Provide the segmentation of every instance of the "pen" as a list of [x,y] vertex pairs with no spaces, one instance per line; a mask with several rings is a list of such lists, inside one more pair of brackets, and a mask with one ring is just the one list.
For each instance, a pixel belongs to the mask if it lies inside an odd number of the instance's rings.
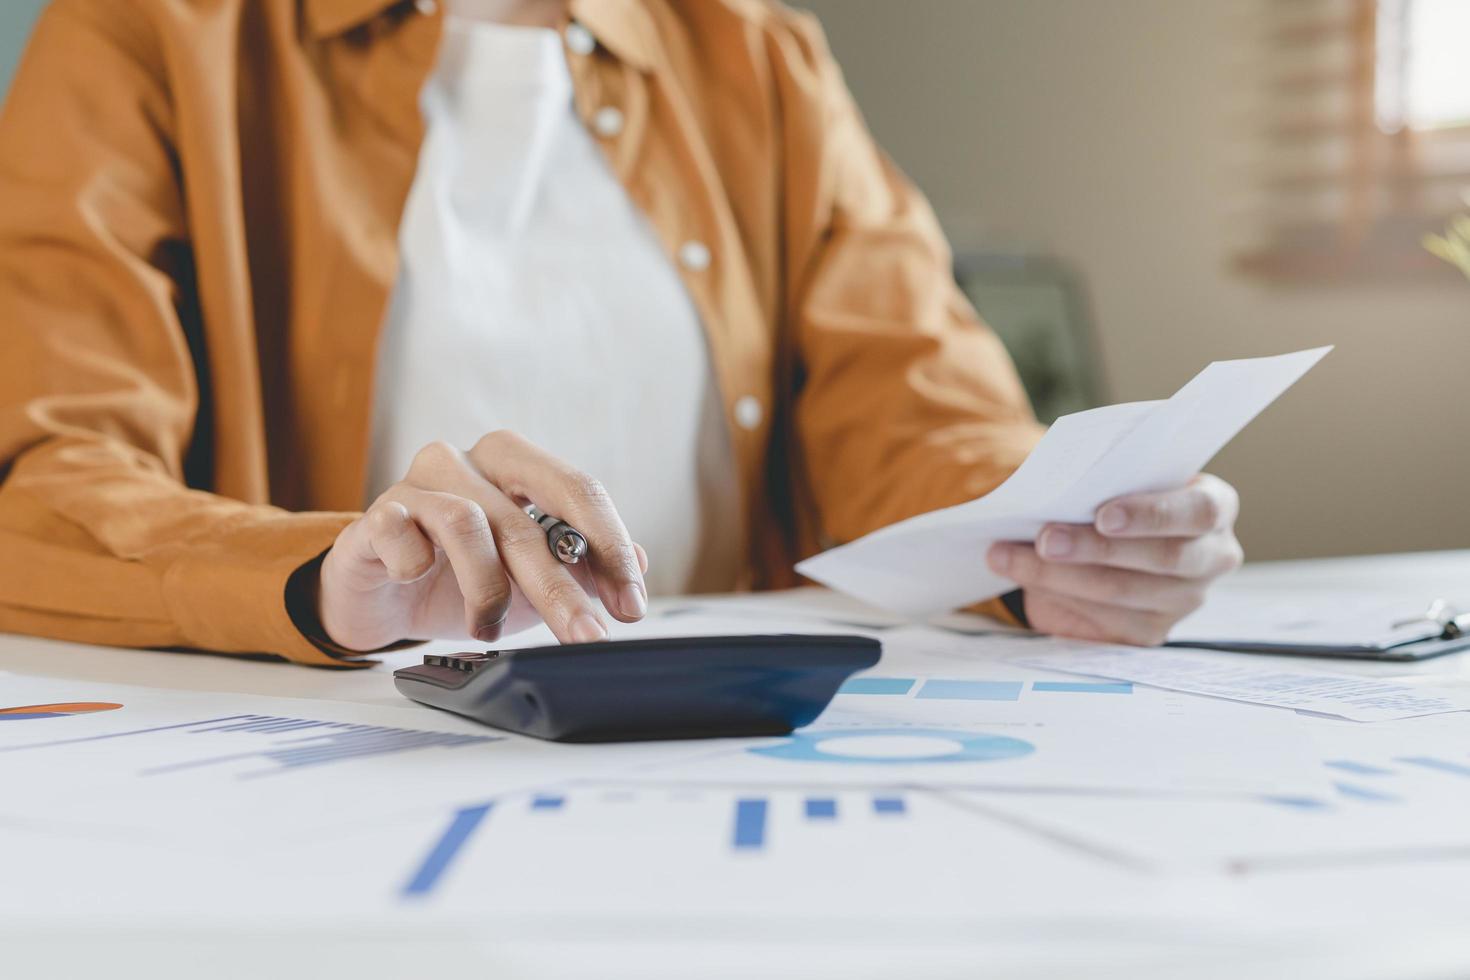
[[554,556],[563,563],[569,565],[577,564],[587,552],[587,542],[583,535],[569,524],[559,518],[544,512],[534,505],[526,507],[526,513],[545,531],[549,548]]

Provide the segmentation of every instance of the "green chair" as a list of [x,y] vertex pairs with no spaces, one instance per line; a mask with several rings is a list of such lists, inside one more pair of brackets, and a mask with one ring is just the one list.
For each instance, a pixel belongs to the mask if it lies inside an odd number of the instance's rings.
[[1101,371],[1096,337],[1080,277],[1064,262],[1045,256],[994,253],[958,254],[955,265],[956,280],[984,320],[993,328],[1011,354],[1038,417],[1048,424],[1060,416],[1104,404],[1107,389]]
[[16,65],[27,41],[34,22],[47,0],[0,0],[0,99],[7,91]]

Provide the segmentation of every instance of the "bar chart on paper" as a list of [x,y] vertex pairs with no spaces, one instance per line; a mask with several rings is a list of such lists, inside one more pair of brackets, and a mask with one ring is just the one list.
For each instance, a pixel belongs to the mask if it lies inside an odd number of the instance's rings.
[[93,744],[129,740],[129,756],[143,758],[137,743],[145,740],[148,761],[133,769],[135,776],[146,777],[212,767],[227,769],[233,779],[250,780],[294,769],[329,765],[368,757],[431,748],[449,748],[497,741],[498,737],[459,734],[266,715],[244,714],[200,719],[179,723],[1,746],[0,754],[55,754]]
[[916,789],[838,790],[818,787],[683,788],[644,784],[576,785],[539,794],[512,796],[458,807],[443,816],[396,887],[404,901],[433,901],[446,894],[495,898],[503,888],[519,892],[517,900],[530,900],[524,890],[553,894],[558,888],[583,897],[602,888],[619,891],[632,874],[646,886],[649,878],[722,875],[757,881],[789,867],[840,864],[849,868],[907,851],[930,834],[973,824],[974,817]]
[[1470,856],[1470,767],[1470,717],[1448,714],[1374,725],[1306,717],[1300,723],[1311,734],[1325,783],[1318,793],[1263,794],[1253,799],[1205,801],[1183,799],[1140,801],[1081,797],[1024,800],[1017,794],[997,806],[1021,819],[1161,862],[1226,868],[1236,872],[1275,871],[1379,862],[1462,860]]
[[207,841],[228,833],[245,839],[273,828],[303,834],[334,823],[334,808],[376,816],[465,796],[467,779],[482,793],[523,787],[545,777],[544,746],[527,744],[469,723],[424,712],[303,700],[176,692],[107,684],[69,692],[62,682],[6,676],[7,707],[26,707],[16,724],[0,724],[0,783],[16,791],[0,795],[0,817],[46,821],[62,814],[81,832],[125,832],[144,839]]
[[646,775],[695,784],[716,782],[878,784],[895,782],[954,787],[1025,789],[1118,789],[1190,792],[1311,793],[1325,789],[1327,780],[1291,716],[1249,706],[1222,703],[1120,682],[1041,674],[1002,663],[954,661],[923,664],[944,672],[867,673],[848,679],[816,724],[784,737],[738,746],[715,744],[706,752],[647,765]]
[[[1333,793],[1326,797],[1268,796],[1265,802],[1301,810],[1332,811],[1357,804],[1411,807],[1422,801],[1438,801],[1440,810],[1455,796],[1453,812],[1462,813],[1470,806],[1470,751],[1457,756],[1449,751],[1434,755],[1403,754],[1377,758],[1370,762],[1349,758],[1324,759],[1324,765],[1330,772]],[[1462,836],[1470,845],[1470,831]]]
[[0,722],[33,720],[49,718],[61,718],[120,709],[123,705],[109,702],[63,702],[6,707],[0,707]]
[[850,679],[839,688],[840,695],[869,696],[914,697],[927,700],[958,700],[1019,701],[1026,690],[1033,695],[1064,694],[1129,695],[1133,693],[1133,684],[1126,682],[983,680],[935,677],[922,679],[914,677],[859,676]]
[[1052,911],[1072,900],[1047,884],[1061,867],[1080,890],[1104,881],[1117,899],[1118,871],[1089,853],[1070,851],[1012,821],[1002,820],[944,792],[917,788],[800,786],[677,787],[657,783],[574,783],[538,794],[516,794],[445,810],[422,834],[398,875],[378,883],[399,905],[446,911],[469,908],[482,915],[605,915],[609,909],[629,918],[660,910],[667,916],[716,915],[731,931],[751,915],[781,919],[797,929],[825,915],[888,916],[897,905],[930,921],[982,906],[1010,916],[1029,903]]

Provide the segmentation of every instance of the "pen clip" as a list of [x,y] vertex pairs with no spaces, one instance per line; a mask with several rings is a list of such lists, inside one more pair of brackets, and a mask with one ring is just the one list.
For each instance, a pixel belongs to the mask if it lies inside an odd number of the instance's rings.
[[1396,621],[1390,625],[1395,629],[1423,622],[1436,624],[1440,627],[1442,638],[1454,639],[1470,631],[1470,613],[1460,613],[1456,606],[1441,597],[1436,597],[1429,604],[1424,613],[1418,616]]
[[553,555],[565,565],[576,565],[587,554],[588,546],[585,537],[569,524],[559,518],[549,515],[533,504],[529,504],[524,509],[527,515],[546,532],[548,544]]

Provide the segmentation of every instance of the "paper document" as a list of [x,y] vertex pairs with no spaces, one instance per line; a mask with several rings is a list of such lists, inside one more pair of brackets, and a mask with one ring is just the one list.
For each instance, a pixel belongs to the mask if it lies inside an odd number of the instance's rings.
[[1298,723],[1311,735],[1322,770],[1332,783],[1325,795],[1269,795],[1255,801],[1172,798],[1129,799],[1117,797],[1070,795],[1038,796],[1015,794],[1003,800],[988,800],[995,808],[1042,827],[1168,867],[1202,866],[1235,871],[1276,871],[1373,863],[1445,861],[1470,857],[1470,764],[1460,747],[1470,743],[1470,715],[1452,714],[1367,726],[1334,720],[1298,716]]
[[[1007,658],[1031,651],[1072,648],[1075,644],[1030,634],[966,635],[915,625],[873,628],[844,625],[840,630],[878,637],[884,646],[879,665],[850,679],[815,723],[786,738],[709,741],[683,754],[649,752],[640,760],[622,752],[623,746],[604,747],[604,758],[624,776],[675,784],[733,783],[962,786],[1025,789],[1189,793],[1309,792],[1322,786],[1322,778],[1292,714],[1116,683],[1081,683],[1065,674],[1017,668]],[[739,633],[753,624],[731,615],[739,606],[726,610],[673,612],[615,629],[617,637]],[[831,625],[815,620],[759,621],[763,632],[831,631]]]
[[982,661],[968,670],[921,673],[898,665],[851,679],[816,723],[791,735],[771,739],[711,742],[702,753],[653,760],[622,775],[665,785],[850,785],[1212,795],[1315,791],[1325,783],[1289,713],[1120,683],[1079,682],[1076,678]]
[[1442,636],[1445,624],[1426,616],[1427,598],[1406,601],[1363,590],[1292,591],[1289,595],[1265,591],[1221,591],[1214,593],[1202,608],[1179,622],[1169,634],[1169,641],[1182,644],[1257,647],[1294,647],[1356,651],[1377,651]]
[[1470,709],[1470,690],[1413,686],[1369,677],[1289,670],[1255,658],[1232,654],[1101,646],[1018,655],[1011,662],[1027,666],[1127,681],[1188,693],[1315,712],[1358,721],[1385,721]]
[[441,806],[470,796],[537,786],[550,779],[606,775],[614,764],[633,765],[649,757],[699,751],[689,742],[634,743],[609,754],[598,746],[554,744],[495,730],[445,712],[376,707],[316,700],[202,693],[0,674],[0,819],[27,819],[84,834],[102,832],[183,845],[188,840],[214,847],[225,838],[316,836],[351,819]]
[[1168,400],[1119,404],[1059,418],[1018,470],[1001,486],[982,498],[901,522],[797,564],[799,573],[872,604],[916,617],[941,613],[1006,592],[1013,584],[988,570],[985,557],[989,545],[998,540],[1032,540],[1047,522],[1091,523],[1098,505],[1123,494],[1179,487],[1201,470],[1237,433],[1331,350],[1324,347],[1271,357],[1212,363]]

